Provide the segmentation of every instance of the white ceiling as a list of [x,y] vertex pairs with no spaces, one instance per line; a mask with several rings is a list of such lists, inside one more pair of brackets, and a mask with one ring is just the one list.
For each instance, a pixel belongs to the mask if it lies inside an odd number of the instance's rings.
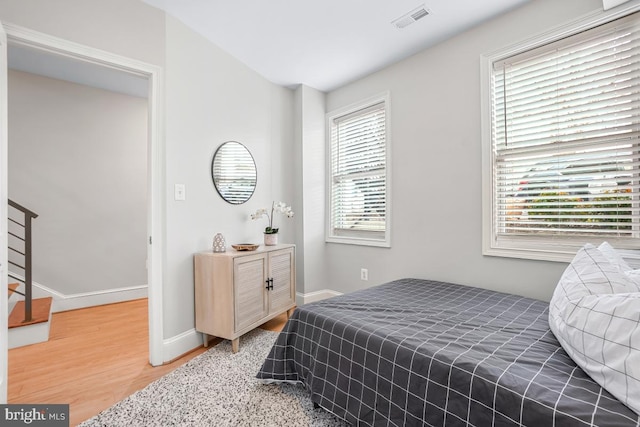
[[[329,91],[407,57],[482,22],[532,0],[379,0],[177,0],[142,0],[149,4],[163,9],[274,83],[288,87],[304,84],[323,91]],[[10,68],[141,97],[147,97],[147,82],[145,78],[72,58],[9,42],[8,57]],[[391,22],[420,7],[427,8],[429,15],[400,30]]]
[[[147,3],[164,10],[274,83],[289,87],[304,84],[323,91],[329,91],[407,57],[495,16],[526,3],[531,0],[306,0],[142,0]],[[403,29],[398,29],[391,22],[422,5],[431,13]]]

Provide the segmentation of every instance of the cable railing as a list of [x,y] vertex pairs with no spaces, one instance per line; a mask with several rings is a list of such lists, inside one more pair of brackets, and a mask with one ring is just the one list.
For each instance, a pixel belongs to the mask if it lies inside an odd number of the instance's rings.
[[[25,302],[25,314],[24,323],[32,321],[32,286],[33,282],[32,277],[32,219],[38,218],[38,214],[9,199],[8,203],[11,208],[8,215],[9,225],[9,242],[8,246],[9,252],[9,263],[24,272],[24,292],[13,291],[24,296]],[[9,276],[20,279],[18,275],[14,273],[9,273]]]

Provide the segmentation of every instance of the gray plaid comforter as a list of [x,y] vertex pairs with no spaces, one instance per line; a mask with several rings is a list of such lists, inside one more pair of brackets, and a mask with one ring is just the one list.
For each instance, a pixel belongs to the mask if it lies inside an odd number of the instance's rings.
[[548,327],[548,304],[537,300],[471,287],[418,279],[404,279],[296,308],[256,377],[267,381],[299,382],[305,386],[314,402],[352,424],[360,426],[552,426],[640,426],[639,417],[588,377],[566,354]]

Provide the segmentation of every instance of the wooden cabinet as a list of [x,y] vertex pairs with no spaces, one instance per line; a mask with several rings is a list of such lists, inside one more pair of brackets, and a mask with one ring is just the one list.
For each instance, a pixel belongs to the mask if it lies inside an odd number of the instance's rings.
[[239,251],[233,250],[221,253],[203,252],[194,255],[196,329],[204,334],[204,341],[206,347],[209,335],[232,340],[233,353],[239,350],[239,337],[267,321],[295,307],[295,246],[287,244],[272,246],[261,246],[255,251]]

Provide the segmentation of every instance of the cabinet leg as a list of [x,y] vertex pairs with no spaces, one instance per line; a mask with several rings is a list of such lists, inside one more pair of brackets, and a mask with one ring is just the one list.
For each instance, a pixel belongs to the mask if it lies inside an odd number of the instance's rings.
[[233,353],[237,353],[239,350],[239,338],[238,338],[231,340],[232,346],[232,351]]
[[203,345],[206,349],[208,347],[209,341],[209,335],[205,333],[202,334],[203,340]]

